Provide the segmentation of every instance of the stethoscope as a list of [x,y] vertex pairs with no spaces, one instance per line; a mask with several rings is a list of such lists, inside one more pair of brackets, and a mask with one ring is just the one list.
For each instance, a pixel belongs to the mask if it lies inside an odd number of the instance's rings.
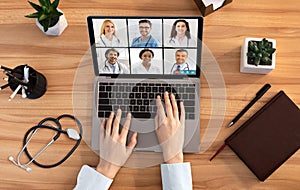
[[[105,47],[107,47],[107,46],[103,39],[102,40],[102,36],[100,36],[100,40],[101,40]],[[118,43],[120,43],[120,40],[117,38]]]
[[[146,48],[148,44],[152,37],[152,35],[150,35],[148,40],[147,41],[145,45]],[[132,42],[132,44],[136,43],[140,38],[141,40],[141,36],[139,37]]]
[[[186,67],[183,68],[184,71],[191,70],[189,69],[189,65],[186,61]],[[171,73],[172,73],[176,70],[172,70],[175,68],[174,67],[178,64],[174,63],[171,69]]]
[[[17,160],[15,161],[13,157],[14,156],[9,156],[9,160],[17,166],[27,171],[27,172],[31,172],[32,169],[28,167],[31,163],[33,163],[38,166],[44,168],[50,168],[55,167],[61,164],[66,160],[67,160],[80,144],[82,137],[82,126],[79,120],[75,117],[71,115],[67,114],[63,114],[56,118],[53,118],[49,117],[44,119],[38,123],[38,125],[33,127],[28,130],[24,136],[23,143],[23,147],[20,151],[17,156]],[[58,139],[61,134],[62,133],[68,135],[69,138],[77,141],[76,143],[66,156],[58,162],[57,163],[48,165],[42,164],[36,161],[37,158],[52,144]],[[27,147],[29,143],[35,135],[40,128],[53,130],[57,132],[52,138],[47,145],[42,148],[33,158],[28,151]],[[68,128],[65,130],[62,129],[60,121],[60,120],[64,118],[69,118],[75,121],[79,130],[79,135],[77,131],[71,128]],[[24,151],[30,161],[26,162],[28,163],[21,164],[20,159],[21,156]],[[51,124],[55,123],[56,127],[53,126],[55,125],[50,126],[46,125],[47,122],[51,122]]]

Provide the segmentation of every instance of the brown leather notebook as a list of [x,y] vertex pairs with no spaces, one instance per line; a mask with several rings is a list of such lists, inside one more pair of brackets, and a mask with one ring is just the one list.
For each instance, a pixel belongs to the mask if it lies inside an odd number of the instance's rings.
[[225,140],[225,144],[227,144],[247,166],[256,176],[259,180],[263,181],[266,179],[290,157],[300,148],[300,111],[297,105],[282,91],[281,91],[276,95],[265,105],[248,120],[244,124]]

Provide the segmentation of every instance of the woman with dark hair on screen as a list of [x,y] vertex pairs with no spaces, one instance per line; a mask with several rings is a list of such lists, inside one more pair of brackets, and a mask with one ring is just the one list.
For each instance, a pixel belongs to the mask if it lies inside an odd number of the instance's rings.
[[98,46],[107,47],[119,47],[120,45],[120,41],[116,34],[116,26],[113,21],[109,20],[105,20],[102,24],[100,31],[100,33],[99,37],[96,38],[96,43]]
[[188,47],[190,46],[191,38],[189,22],[185,21],[187,20],[179,19],[181,20],[177,20],[173,23],[171,31],[170,38],[168,42],[169,45],[179,47]]
[[139,63],[135,68],[134,67],[132,73],[135,74],[160,74],[160,69],[156,66],[151,63],[152,60],[154,56],[154,52],[152,50],[148,49],[144,49],[139,52],[139,57],[142,61],[140,65]]

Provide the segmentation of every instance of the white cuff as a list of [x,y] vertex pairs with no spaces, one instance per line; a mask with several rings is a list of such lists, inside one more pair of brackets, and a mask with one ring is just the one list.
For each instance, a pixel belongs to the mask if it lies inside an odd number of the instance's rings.
[[192,182],[191,167],[189,162],[185,163],[167,164],[161,164],[161,170],[162,182],[163,190],[183,190],[181,189],[188,190],[192,190]]
[[110,187],[113,180],[96,171],[95,169],[86,165],[83,165],[78,175],[77,180],[77,184],[74,189],[75,190],[99,190],[106,190]]

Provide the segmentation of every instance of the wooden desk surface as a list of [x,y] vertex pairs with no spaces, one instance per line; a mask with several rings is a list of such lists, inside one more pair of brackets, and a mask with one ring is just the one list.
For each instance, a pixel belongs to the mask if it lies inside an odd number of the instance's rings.
[[[185,161],[191,161],[194,189],[299,189],[300,179],[300,155],[299,151],[295,154],[263,183],[259,182],[250,171],[228,147],[212,162],[208,162],[211,156],[222,143],[224,139],[281,89],[285,91],[296,104],[300,106],[300,0],[288,0],[284,1],[276,0],[246,0],[240,1],[234,0],[231,4],[204,18],[204,42],[212,52],[216,59],[222,72],[226,86],[226,108],[224,120],[222,127],[213,144],[204,152],[200,154],[185,155]],[[26,1],[0,0],[0,64],[11,67],[26,63],[38,70],[46,76],[49,84],[47,94],[38,100],[22,100],[19,95],[11,102],[7,101],[11,91],[6,89],[0,92],[0,189],[71,189],[75,185],[78,172],[83,164],[95,166],[98,161],[98,156],[83,142],[73,155],[61,166],[51,169],[44,169],[31,165],[33,171],[29,174],[12,164],[7,158],[11,155],[16,156],[20,149],[25,131],[45,117],[52,116],[54,117],[64,113],[73,113],[72,106],[72,88],[74,75],[81,59],[89,47],[86,23],[86,15],[162,15],[199,15],[200,13],[193,0],[168,0],[164,1],[144,0],[135,1],[129,0],[112,0],[108,1],[92,0],[79,1],[69,0],[62,0],[60,6],[67,18],[69,25],[65,32],[59,37],[49,37],[42,34],[34,24],[34,20],[23,17],[34,11]],[[245,37],[265,37],[277,39],[277,58],[276,69],[267,75],[243,74],[239,72],[240,48]],[[144,169],[122,168],[110,189],[161,189],[160,169],[158,165]],[[201,79],[201,132],[202,138],[211,117],[211,95],[206,78],[202,74]],[[229,129],[225,128],[228,123],[253,97],[259,88],[266,83],[270,83],[272,87],[261,100],[254,105],[242,118],[238,123]],[[69,141],[62,139],[61,144],[56,147],[55,151],[40,158],[41,162],[52,161],[66,152],[65,148],[71,146]],[[42,140],[38,140],[30,146],[36,150],[44,144]],[[27,160],[22,157],[23,162]]]

